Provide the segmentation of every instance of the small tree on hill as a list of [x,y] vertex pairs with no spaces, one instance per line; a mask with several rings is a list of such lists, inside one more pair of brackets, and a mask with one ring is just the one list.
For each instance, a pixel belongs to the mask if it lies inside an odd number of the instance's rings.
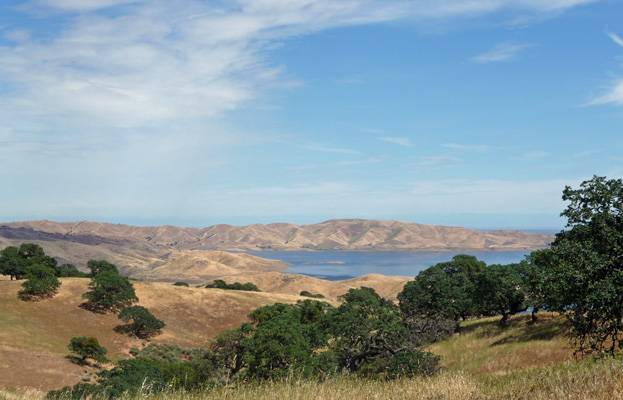
[[61,283],[56,276],[53,269],[42,265],[36,264],[28,268],[28,272],[25,276],[26,280],[22,285],[23,289],[20,293],[20,297],[24,299],[35,297],[51,297],[56,291],[60,287]]
[[85,362],[87,358],[99,362],[107,362],[108,360],[105,356],[107,353],[107,349],[100,345],[96,337],[73,337],[68,345],[68,349],[77,355],[81,364]]
[[124,327],[131,333],[140,338],[145,338],[159,331],[164,328],[166,324],[151,314],[147,308],[136,305],[134,306],[126,307],[119,313],[118,318],[129,324]]
[[90,290],[82,295],[87,301],[85,307],[94,311],[114,311],[130,305],[135,301],[138,301],[134,288],[128,278],[122,276],[111,270],[99,273],[93,277],[89,286]]

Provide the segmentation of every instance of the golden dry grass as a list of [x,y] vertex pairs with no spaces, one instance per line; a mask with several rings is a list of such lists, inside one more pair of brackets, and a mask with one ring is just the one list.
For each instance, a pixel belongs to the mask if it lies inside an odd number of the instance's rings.
[[[278,399],[283,400],[306,399],[394,399],[480,399],[561,399],[623,399],[623,362],[620,358],[600,360],[576,360],[571,358],[572,352],[564,335],[566,327],[563,317],[552,314],[544,314],[537,325],[529,323],[529,315],[513,316],[509,328],[500,328],[495,318],[467,322],[464,326],[462,333],[434,346],[433,351],[444,355],[442,371],[434,376],[384,382],[344,376],[321,382],[294,380],[282,382],[241,383],[215,390],[190,393],[186,392],[172,392],[149,395],[126,396],[123,400],[151,399],[155,400]],[[0,400],[40,400],[45,393],[32,390],[0,389]],[[168,288],[161,285],[147,284],[142,288],[156,296],[164,296],[169,299]],[[182,288],[197,297],[197,290]],[[174,311],[163,308],[162,313]]]
[[[21,288],[22,281],[0,280],[0,386],[40,388],[44,391],[77,383],[81,378],[92,372],[93,368],[76,366],[64,358],[69,353],[66,346],[73,336],[95,336],[108,351],[109,358],[116,360],[129,357],[129,347],[145,345],[145,341],[115,333],[114,328],[122,323],[115,314],[96,314],[78,307],[83,301],[82,294],[87,291],[88,279],[72,278],[63,278],[59,292],[53,298],[37,302],[26,302],[18,300],[17,293]],[[236,326],[245,321],[248,314],[256,308],[277,302],[295,302],[301,297],[275,294],[178,287],[161,283],[134,282],[139,304],[146,307],[157,317],[163,320],[167,325],[162,334],[150,340],[155,343],[177,343],[183,346],[203,346],[219,332]]]

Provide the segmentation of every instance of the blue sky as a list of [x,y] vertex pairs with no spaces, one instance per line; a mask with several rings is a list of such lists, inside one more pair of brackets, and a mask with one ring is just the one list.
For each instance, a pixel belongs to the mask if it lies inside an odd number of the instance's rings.
[[595,176],[623,177],[623,2],[603,0],[382,0],[232,0],[228,1],[152,0],[4,0],[0,8],[0,221],[48,218],[61,221],[89,220],[146,225],[166,224],[196,226],[281,222],[314,223],[333,218],[375,218],[479,228],[562,228],[562,189]]

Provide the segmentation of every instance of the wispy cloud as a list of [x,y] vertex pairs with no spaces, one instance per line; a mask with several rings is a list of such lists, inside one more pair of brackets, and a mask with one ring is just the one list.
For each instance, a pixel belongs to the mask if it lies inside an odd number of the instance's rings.
[[502,43],[496,45],[488,51],[479,55],[472,57],[471,61],[475,63],[483,63],[500,62],[509,61],[515,58],[522,51],[527,48],[534,47],[534,44],[520,44]]
[[490,146],[481,144],[479,145],[467,145],[451,143],[450,143],[443,144],[443,148],[444,147],[459,151],[472,152],[479,152],[477,153],[487,152],[492,150]]
[[396,144],[401,146],[412,147],[412,144],[409,138],[403,137],[379,137],[378,139],[382,141],[384,141]]
[[531,161],[547,157],[551,155],[551,153],[546,151],[532,151],[530,152],[526,152],[522,154],[518,157],[511,157],[509,158],[513,160],[526,161]]
[[361,154],[360,152],[355,150],[349,149],[335,148],[327,147],[319,145],[309,145],[304,147],[309,150],[324,152],[329,153],[334,153],[353,154],[357,155]]
[[621,37],[616,34],[612,32],[606,32],[606,33],[613,41],[613,42],[622,47],[623,47],[623,39],[621,39]]
[[591,101],[587,104],[588,106],[593,105],[614,104],[619,106],[623,105],[623,80],[616,82],[607,90],[605,94]]

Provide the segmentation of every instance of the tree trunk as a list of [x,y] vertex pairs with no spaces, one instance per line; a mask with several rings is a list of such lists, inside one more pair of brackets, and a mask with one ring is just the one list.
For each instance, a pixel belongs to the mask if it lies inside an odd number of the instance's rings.
[[531,316],[533,324],[538,322],[537,312],[538,314],[539,308],[537,307],[533,307],[532,313]]

